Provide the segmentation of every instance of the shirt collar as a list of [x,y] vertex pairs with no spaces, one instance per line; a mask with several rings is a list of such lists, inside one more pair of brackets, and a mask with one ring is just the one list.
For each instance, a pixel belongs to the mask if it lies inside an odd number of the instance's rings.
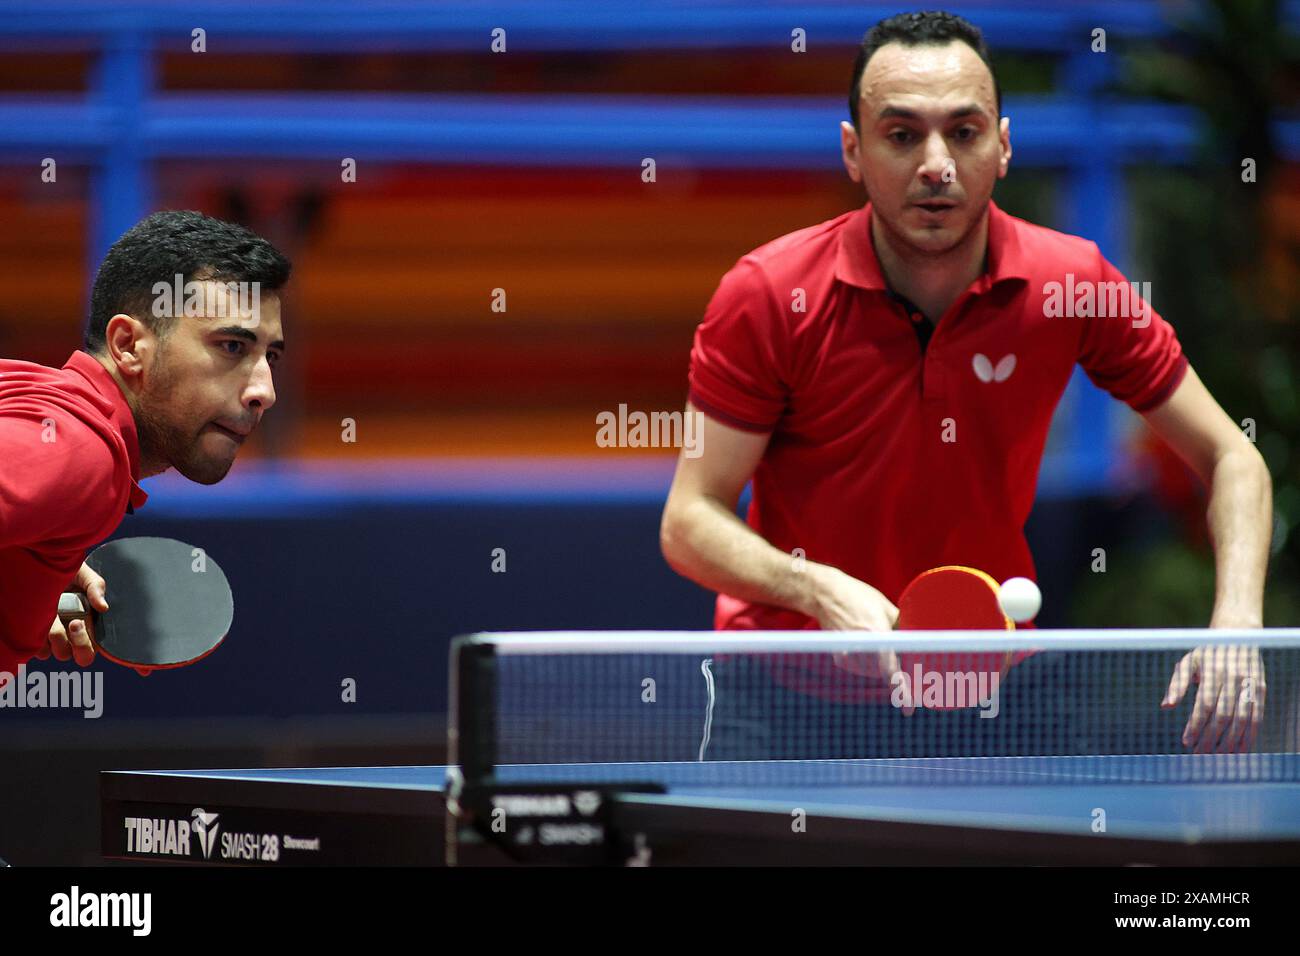
[[148,495],[138,484],[140,476],[140,453],[138,435],[133,414],[120,387],[110,374],[97,359],[85,352],[78,350],[73,353],[62,368],[77,372],[113,407],[113,417],[127,450],[132,484],[126,512],[131,513],[146,502]]
[[[868,290],[889,291],[875,251],[870,231],[871,204],[867,204],[852,214],[840,234],[840,242],[834,274],[838,280]],[[990,199],[989,204],[988,269],[980,291],[1004,280],[1029,278],[1028,265],[1013,217],[1002,211]]]

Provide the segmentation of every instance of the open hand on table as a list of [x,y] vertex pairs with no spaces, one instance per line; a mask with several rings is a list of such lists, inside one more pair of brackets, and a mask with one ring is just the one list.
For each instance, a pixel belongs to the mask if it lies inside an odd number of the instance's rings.
[[1263,718],[1266,695],[1265,671],[1258,647],[1241,645],[1207,645],[1195,649],[1183,657],[1176,668],[1161,706],[1169,709],[1178,705],[1193,682],[1197,684],[1195,703],[1182,737],[1182,744],[1196,753],[1238,753],[1252,750]]

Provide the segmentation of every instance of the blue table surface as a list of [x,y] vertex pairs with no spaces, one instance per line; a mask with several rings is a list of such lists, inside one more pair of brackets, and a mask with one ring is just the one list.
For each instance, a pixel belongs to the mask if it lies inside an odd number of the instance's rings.
[[[666,785],[668,796],[629,796],[630,800],[686,806],[789,813],[795,808],[866,820],[1064,833],[1097,833],[1097,821],[1104,813],[1105,833],[1121,836],[1184,841],[1300,839],[1300,754],[946,758],[863,760],[514,765],[497,768],[501,781],[656,782]],[[445,789],[445,766],[152,771],[158,775],[274,783],[438,791]]]

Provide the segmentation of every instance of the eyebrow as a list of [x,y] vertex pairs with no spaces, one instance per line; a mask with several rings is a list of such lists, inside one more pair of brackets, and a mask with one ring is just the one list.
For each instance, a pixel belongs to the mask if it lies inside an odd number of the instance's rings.
[[[878,119],[899,118],[918,121],[923,119],[922,115],[914,111],[898,107],[885,107],[879,114]],[[972,103],[954,109],[946,116],[948,120],[963,118],[973,115],[982,115],[986,112],[977,104]]]
[[[256,345],[259,337],[249,329],[239,326],[228,326],[212,330],[214,335],[226,335],[241,338]],[[269,343],[268,348],[277,350],[281,352],[285,352],[285,344],[283,338]]]

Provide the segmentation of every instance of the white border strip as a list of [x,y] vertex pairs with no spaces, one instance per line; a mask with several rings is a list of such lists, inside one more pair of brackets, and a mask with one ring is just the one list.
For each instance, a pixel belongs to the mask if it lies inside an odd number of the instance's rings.
[[893,650],[997,652],[1008,650],[1186,650],[1203,645],[1251,645],[1300,648],[1300,628],[1228,629],[1172,628],[1168,629],[1077,629],[1000,631],[896,631],[892,632],[752,631],[629,631],[491,632],[472,635],[472,640],[493,644],[498,655],[668,653],[698,654],[755,653],[813,653]]

